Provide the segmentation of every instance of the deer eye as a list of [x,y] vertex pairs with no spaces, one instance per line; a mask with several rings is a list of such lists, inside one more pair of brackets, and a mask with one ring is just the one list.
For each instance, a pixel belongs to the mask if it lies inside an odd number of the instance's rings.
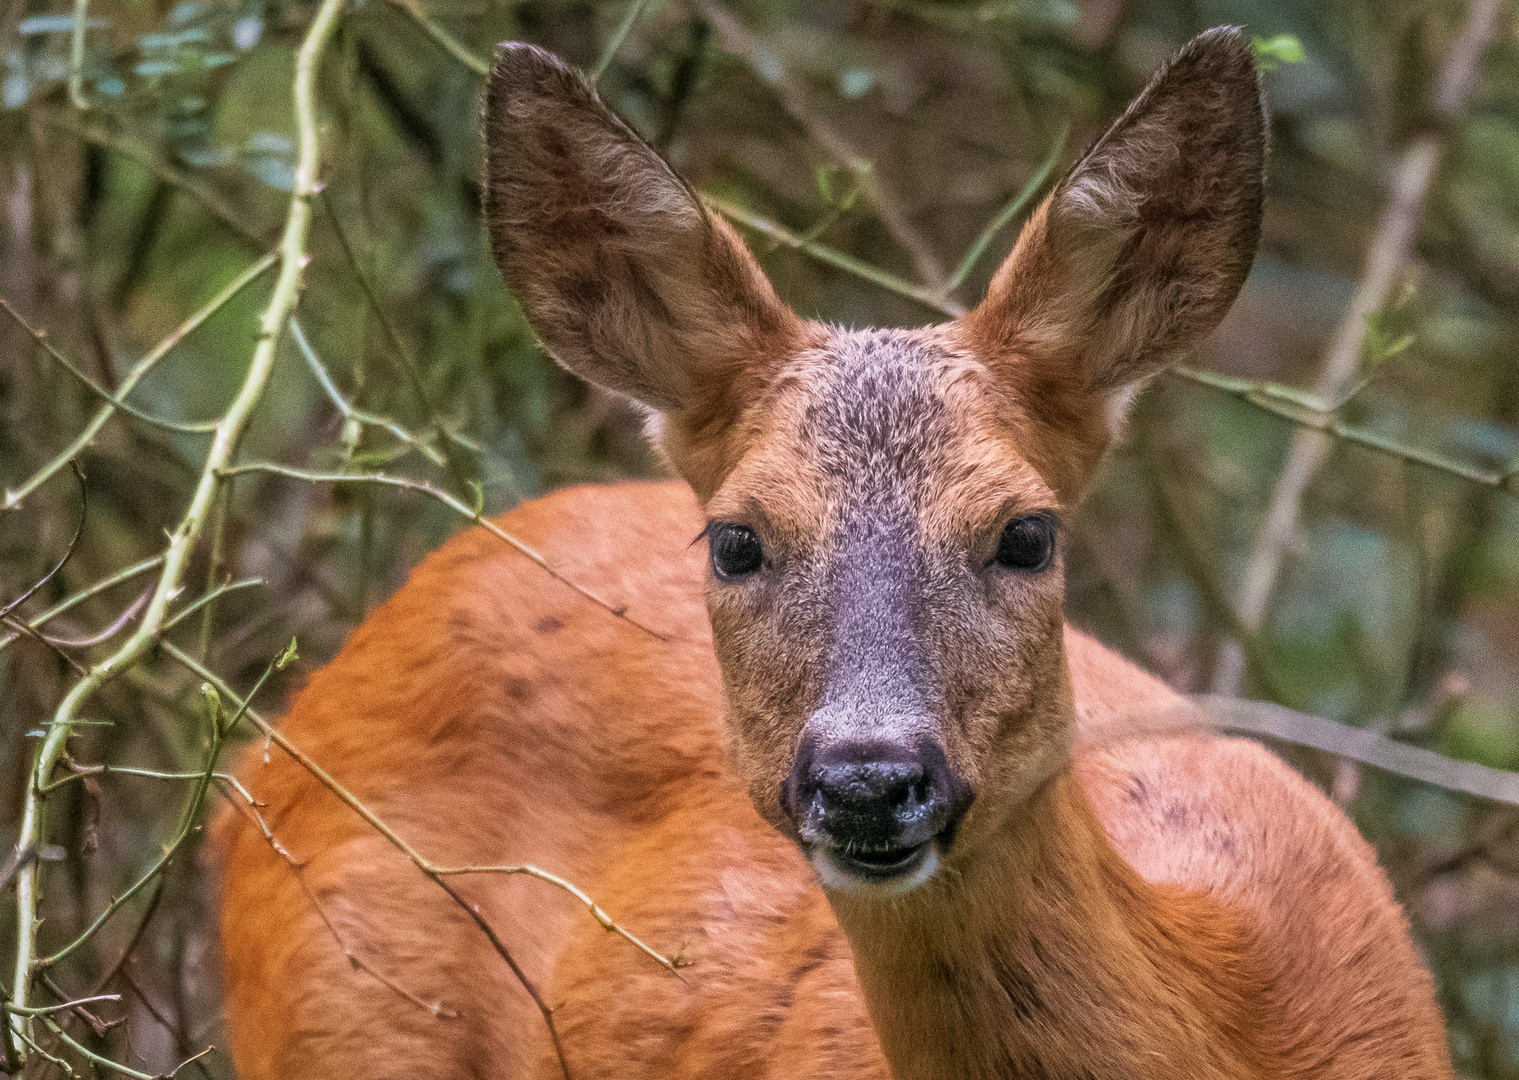
[[748,526],[728,523],[715,523],[709,527],[709,538],[712,564],[715,575],[722,580],[739,580],[753,575],[763,567],[764,551],[756,532]]
[[1054,554],[1057,525],[1054,515],[1042,511],[1014,518],[1006,524],[1001,534],[993,561],[1000,568],[1028,573],[1042,571],[1050,565]]

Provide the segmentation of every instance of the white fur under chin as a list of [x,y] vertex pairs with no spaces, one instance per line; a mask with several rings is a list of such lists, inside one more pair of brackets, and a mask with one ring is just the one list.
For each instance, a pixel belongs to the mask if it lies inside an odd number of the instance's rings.
[[931,879],[938,870],[939,858],[937,847],[931,844],[925,856],[910,875],[885,881],[870,881],[862,879],[846,871],[834,860],[831,850],[821,845],[815,848],[811,856],[811,862],[823,886],[828,889],[863,897],[874,896],[898,896],[912,891]]

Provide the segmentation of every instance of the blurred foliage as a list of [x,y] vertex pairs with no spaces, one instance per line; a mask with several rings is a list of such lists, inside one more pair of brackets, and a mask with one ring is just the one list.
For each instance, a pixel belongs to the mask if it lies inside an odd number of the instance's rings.
[[[1235,375],[1309,386],[1359,276],[1401,146],[1427,126],[1432,83],[1466,9],[1452,0],[730,0],[725,5],[649,0],[599,80],[605,97],[703,190],[885,271],[935,289],[1071,126],[1070,161],[1181,41],[1209,25],[1241,23],[1267,60],[1274,143],[1262,253],[1237,307],[1190,363]],[[365,0],[346,9],[318,79],[324,163],[298,317],[306,349],[289,332],[240,454],[320,470],[376,469],[424,479],[491,513],[560,484],[659,473],[632,408],[561,373],[536,346],[495,272],[478,219],[478,75],[424,30],[418,5]],[[278,0],[98,0],[88,6],[74,105],[69,88],[76,13],[59,0],[0,0],[0,294],[104,388],[275,244],[294,182],[293,66],[314,5]],[[1493,766],[1519,769],[1519,499],[1342,443],[1311,490],[1270,618],[1252,645],[1251,694]],[[1163,377],[1146,395],[1081,514],[1070,557],[1070,616],[1182,688],[1206,688],[1221,643],[1237,631],[1229,607],[1293,432],[1290,423],[1208,386]],[[1463,119],[1442,133],[1443,157],[1399,289],[1368,326],[1360,389],[1341,414],[1356,426],[1502,474],[1519,460],[1519,50],[1505,21]],[[176,629],[173,639],[245,691],[296,636],[301,658],[259,692],[267,713],[462,519],[424,494],[251,474],[237,479],[190,567],[191,594],[231,578],[260,578]],[[1464,1076],[1519,1078],[1519,816],[1502,808],[1285,750],[1353,812],[1386,863],[1437,978]],[[221,1036],[208,876],[190,852],[51,976],[59,994],[115,989],[124,999],[97,1010],[127,1022],[106,1032],[71,1019],[76,1038],[139,1068],[163,1070]],[[17,615],[26,617],[163,548],[204,462],[208,436],[113,417],[81,456],[89,519],[73,559]],[[50,948],[71,938],[162,853],[185,795],[162,780],[102,775],[53,795],[41,935]],[[129,611],[151,574],[102,592],[46,625],[56,649],[22,637],[0,652],[0,804],[13,837],[35,741],[83,664],[108,656],[113,641],[90,642]],[[200,680],[155,656],[93,696],[70,758],[193,772],[205,757]],[[0,319],[0,484],[14,491],[69,443],[101,403],[16,325]],[[216,419],[242,381],[273,275],[263,274],[182,341],[131,393],[141,412],[175,422]],[[531,39],[591,68],[623,25],[627,3],[471,0],[427,11],[478,58],[502,39]],[[780,292],[804,314],[850,324],[913,325],[938,317],[924,305],[760,235],[750,237]],[[81,494],[66,469],[0,516],[0,606],[25,592],[69,547]],[[1012,242],[1017,223],[997,234],[951,300],[970,304]],[[412,443],[339,410],[316,373],[355,406],[418,433]],[[228,1076],[220,1051],[191,1067]],[[8,957],[16,934],[7,908],[0,936]]]

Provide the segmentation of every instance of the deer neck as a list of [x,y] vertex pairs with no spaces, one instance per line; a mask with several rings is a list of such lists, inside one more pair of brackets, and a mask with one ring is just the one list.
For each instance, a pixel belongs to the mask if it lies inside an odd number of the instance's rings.
[[1145,882],[1116,853],[1068,765],[1045,785],[990,838],[925,887],[901,899],[881,901],[836,895],[830,898],[853,949],[857,973],[883,1049],[898,1080],[1006,1080],[1013,1077],[1095,1080],[1166,1074],[1167,1065],[1199,1078],[1265,1076],[1257,1036],[1262,983],[1254,974],[1247,930],[1239,915],[1212,897]]

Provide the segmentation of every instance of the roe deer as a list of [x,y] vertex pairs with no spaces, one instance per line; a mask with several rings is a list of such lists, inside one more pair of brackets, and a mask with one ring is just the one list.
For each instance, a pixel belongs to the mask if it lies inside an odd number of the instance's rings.
[[[1066,176],[1028,223],[981,305],[951,324],[916,330],[853,331],[802,320],[781,303],[738,238],[573,70],[537,47],[507,43],[496,54],[485,103],[485,211],[498,264],[544,346],[567,368],[649,407],[652,434],[684,482],[570,488],[500,518],[569,579],[616,599],[659,635],[612,617],[479,528],[431,555],[298,696],[282,730],[427,856],[452,864],[531,863],[573,880],[644,941],[690,961],[680,980],[602,930],[572,899],[538,881],[485,875],[451,880],[492,925],[550,1006],[573,1078],[757,1077],[898,1080],[1452,1077],[1433,989],[1375,855],[1331,802],[1259,745],[1141,721],[1188,708],[1186,700],[1063,624],[1062,525],[1143,381],[1220,320],[1250,269],[1260,225],[1265,127],[1253,56],[1236,32],[1222,28],[1191,41]],[[304,866],[299,878],[243,816],[223,818],[225,973],[233,1054],[241,1077],[554,1078],[562,1073],[540,1013],[467,915],[295,762],[253,750],[240,769],[271,830]]]

